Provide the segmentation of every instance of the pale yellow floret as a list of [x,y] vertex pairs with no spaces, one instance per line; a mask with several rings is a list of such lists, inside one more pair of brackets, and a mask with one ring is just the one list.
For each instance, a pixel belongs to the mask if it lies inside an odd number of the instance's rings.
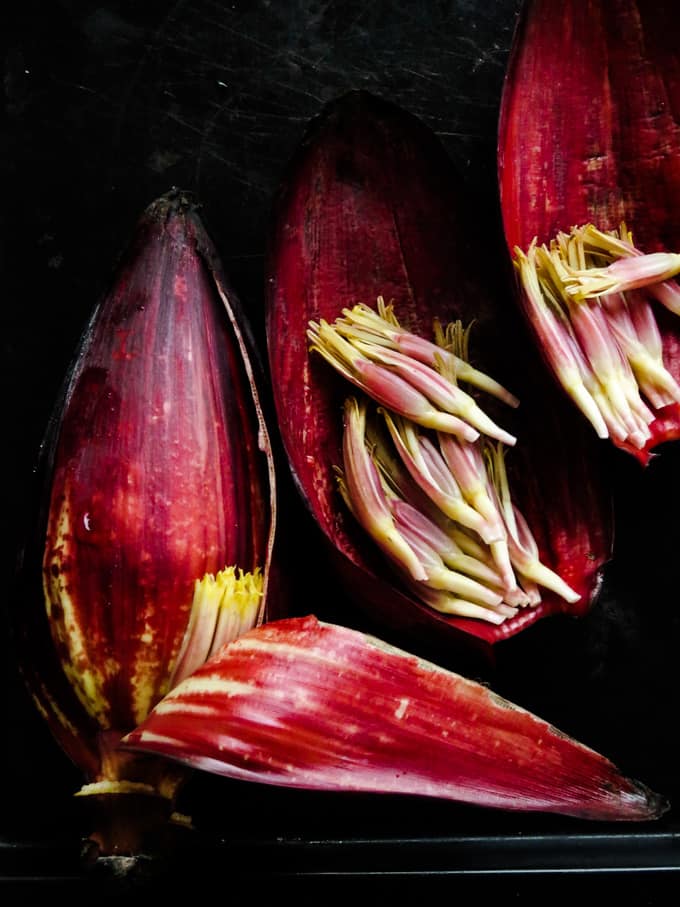
[[257,621],[264,589],[264,576],[258,567],[252,573],[233,566],[228,566],[214,574],[206,574],[201,580],[196,580],[187,631],[170,683],[171,688],[194,671],[223,646],[253,627]]
[[158,795],[158,790],[154,786],[141,782],[136,782],[121,780],[103,780],[101,781],[84,784],[75,795],[80,797],[89,796],[98,796],[104,794],[131,794]]
[[88,714],[94,718],[102,728],[110,727],[110,703],[104,691],[108,677],[115,675],[119,665],[111,658],[100,663],[93,659],[90,652],[90,641],[86,630],[82,625],[76,603],[71,597],[67,572],[62,568],[68,562],[73,544],[74,531],[71,518],[70,492],[67,486],[63,502],[51,526],[53,542],[44,564],[43,583],[46,611],[52,632],[62,647],[61,665],[78,698]]

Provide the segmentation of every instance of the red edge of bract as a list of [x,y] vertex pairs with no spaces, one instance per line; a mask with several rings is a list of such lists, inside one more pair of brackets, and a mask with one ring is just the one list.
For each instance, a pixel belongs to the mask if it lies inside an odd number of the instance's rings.
[[659,818],[669,807],[665,799],[625,775],[609,760],[529,712],[494,694],[489,688],[351,629],[321,622],[312,616],[270,622],[238,638],[176,688],[124,742],[125,748],[157,754],[201,770],[241,780],[315,790],[417,795],[515,811],[551,812],[590,820],[643,821]]
[[[428,642],[478,641],[483,647],[509,637],[551,613],[583,614],[589,609],[600,587],[603,567],[611,555],[611,514],[606,482],[598,471],[599,455],[556,393],[540,384],[541,368],[509,297],[512,287],[490,288],[483,281],[496,278],[482,254],[504,256],[482,246],[464,189],[438,139],[421,121],[394,105],[364,92],[353,92],[334,101],[313,122],[276,200],[267,266],[266,328],[274,397],[282,439],[299,492],[333,549],[340,579],[355,601],[382,626],[412,631]],[[393,303],[400,323],[424,336],[431,336],[433,319],[475,321],[471,343],[474,362],[519,394],[522,403],[517,413],[499,412],[500,422],[517,419],[519,442],[507,458],[517,499],[537,536],[543,558],[583,595],[575,608],[547,594],[545,603],[498,626],[443,615],[410,597],[391,581],[389,571],[348,515],[337,491],[333,467],[341,463],[342,403],[350,388],[321,358],[309,354],[306,333],[309,320],[334,320],[344,307],[360,302],[374,306],[378,295]]]
[[[605,0],[588,3],[587,15],[578,0],[555,4],[548,0],[526,1],[518,19],[505,80],[499,125],[498,164],[502,214],[509,253],[517,246],[525,250],[536,236],[538,243],[549,242],[559,231],[590,222],[604,230],[617,229],[623,220],[632,231],[637,246],[644,251],[677,250],[680,245],[680,71],[676,43],[668,27],[676,12],[671,2],[645,4],[624,0],[613,5]],[[662,409],[651,427],[652,437],[644,449],[616,444],[646,466],[656,446],[680,438],[680,406],[674,405]],[[680,378],[680,320],[664,310],[658,310],[665,364],[676,379]]]

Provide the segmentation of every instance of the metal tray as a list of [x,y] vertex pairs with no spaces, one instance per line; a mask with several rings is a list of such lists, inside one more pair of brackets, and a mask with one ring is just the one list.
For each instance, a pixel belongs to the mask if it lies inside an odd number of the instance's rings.
[[[31,468],[50,410],[80,332],[142,207],[174,185],[194,191],[201,202],[229,275],[256,328],[262,330],[262,265],[270,200],[306,125],[325,103],[348,89],[363,88],[398,102],[433,127],[489,215],[495,218],[497,105],[519,2],[371,3],[266,2],[58,2],[46,5],[27,0],[10,17],[5,65],[5,106],[2,132],[3,210],[3,368],[5,408],[2,569],[10,587],[17,536],[31,480]],[[638,904],[651,903],[669,877],[680,872],[680,828],[676,807],[659,822],[642,826],[603,826],[553,817],[498,813],[416,798],[306,793],[241,784],[199,774],[190,780],[185,797],[198,831],[177,839],[166,860],[91,864],[83,852],[72,794],[81,781],[43,726],[19,678],[4,607],[0,635],[3,803],[0,809],[0,895],[53,885],[85,896],[144,890],[191,891],[196,878],[276,880],[277,884],[336,891],[354,884],[364,892],[389,885],[402,896],[448,879],[452,891],[535,893],[582,884],[620,885]],[[598,604],[584,621],[553,618],[498,646],[495,665],[454,664],[607,755],[633,776],[677,801],[678,782],[675,728],[678,644],[677,539],[674,513],[680,499],[678,453],[671,448],[645,471],[612,455],[617,492],[617,551]],[[332,617],[347,605],[317,594],[318,584],[306,583],[300,610]],[[308,544],[300,544],[302,576],[318,541],[300,514]]]

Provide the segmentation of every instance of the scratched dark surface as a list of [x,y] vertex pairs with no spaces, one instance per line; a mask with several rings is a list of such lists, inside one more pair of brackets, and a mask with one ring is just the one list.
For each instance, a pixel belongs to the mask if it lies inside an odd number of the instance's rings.
[[[3,569],[9,590],[17,534],[40,438],[80,332],[138,215],[148,203],[175,185],[195,193],[234,286],[258,334],[262,330],[263,258],[271,198],[306,126],[328,100],[359,87],[391,99],[422,118],[436,132],[492,221],[496,217],[495,136],[502,81],[518,2],[296,2],[57,2],[43,4],[27,0],[8,17],[3,65],[4,94],[0,140],[2,176],[2,377],[7,429],[3,438]],[[504,691],[601,749],[630,772],[667,793],[676,791],[676,746],[667,726],[673,670],[663,666],[675,641],[651,620],[646,606],[653,600],[675,634],[678,625],[665,581],[654,568],[660,553],[638,522],[650,495],[663,493],[672,504],[678,498],[673,459],[642,482],[627,464],[615,466],[628,493],[619,544],[650,567],[633,574],[628,559],[612,572],[597,612],[580,626],[542,628],[509,647],[508,663],[533,664],[518,680],[508,676],[501,656],[498,680]],[[208,828],[218,864],[230,852],[245,866],[283,859],[275,846],[287,843],[292,877],[344,873],[329,854],[346,854],[345,873],[389,875],[410,865],[413,877],[425,879],[453,866],[438,848],[453,834],[482,855],[493,837],[545,836],[552,842],[575,840],[585,831],[580,823],[490,815],[448,804],[315,795],[265,790],[201,776],[191,788],[194,812]],[[5,782],[0,815],[0,842],[40,843],[44,856],[55,839],[63,845],[71,792],[80,783],[31,707],[19,681],[4,613],[0,643],[0,772]],[[651,870],[675,861],[649,843]],[[662,538],[660,557],[674,559],[672,539]],[[456,872],[484,870],[478,856]],[[501,847],[498,869],[509,870],[509,857]],[[673,818],[653,831],[673,833]],[[18,871],[8,858],[8,873],[18,885]],[[617,829],[611,846],[626,845]],[[23,874],[42,879],[40,868]]]

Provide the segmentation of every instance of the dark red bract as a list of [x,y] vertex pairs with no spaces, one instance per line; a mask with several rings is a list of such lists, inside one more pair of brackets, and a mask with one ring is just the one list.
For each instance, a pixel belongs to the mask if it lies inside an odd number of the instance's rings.
[[[279,425],[296,484],[327,540],[345,589],[383,625],[432,641],[475,640],[485,646],[512,635],[546,615],[562,611],[579,615],[588,610],[596,594],[611,547],[610,502],[594,445],[545,376],[513,305],[511,280],[490,288],[489,277],[503,276],[504,249],[477,232],[461,182],[437,138],[424,124],[398,107],[358,91],[334,101],[312,125],[290,169],[276,204],[267,274],[267,331],[270,367]],[[497,627],[436,612],[404,592],[347,512],[337,492],[334,467],[341,463],[342,404],[350,386],[320,359],[309,354],[306,333],[309,320],[334,320],[345,307],[361,302],[374,306],[378,295],[391,302],[403,327],[430,338],[434,320],[473,322],[471,358],[523,401],[510,427],[506,409],[501,419],[520,439],[508,458],[514,492],[537,537],[543,559],[582,595],[575,607],[547,595],[544,602]]]
[[[498,161],[503,220],[509,250],[528,247],[534,237],[547,244],[559,231],[590,222],[602,230],[616,230],[623,220],[632,231],[636,245],[644,251],[677,250],[680,243],[680,64],[673,29],[668,27],[677,11],[671,2],[637,3],[630,0],[592,0],[586,3],[570,0],[556,4],[546,0],[529,0],[521,13],[506,78],[499,131]],[[680,438],[680,406],[673,404],[660,410],[651,428],[651,439],[643,450],[624,447],[645,464],[652,449],[663,442]],[[664,361],[674,378],[680,377],[680,319],[658,306],[657,317],[662,333]]]

